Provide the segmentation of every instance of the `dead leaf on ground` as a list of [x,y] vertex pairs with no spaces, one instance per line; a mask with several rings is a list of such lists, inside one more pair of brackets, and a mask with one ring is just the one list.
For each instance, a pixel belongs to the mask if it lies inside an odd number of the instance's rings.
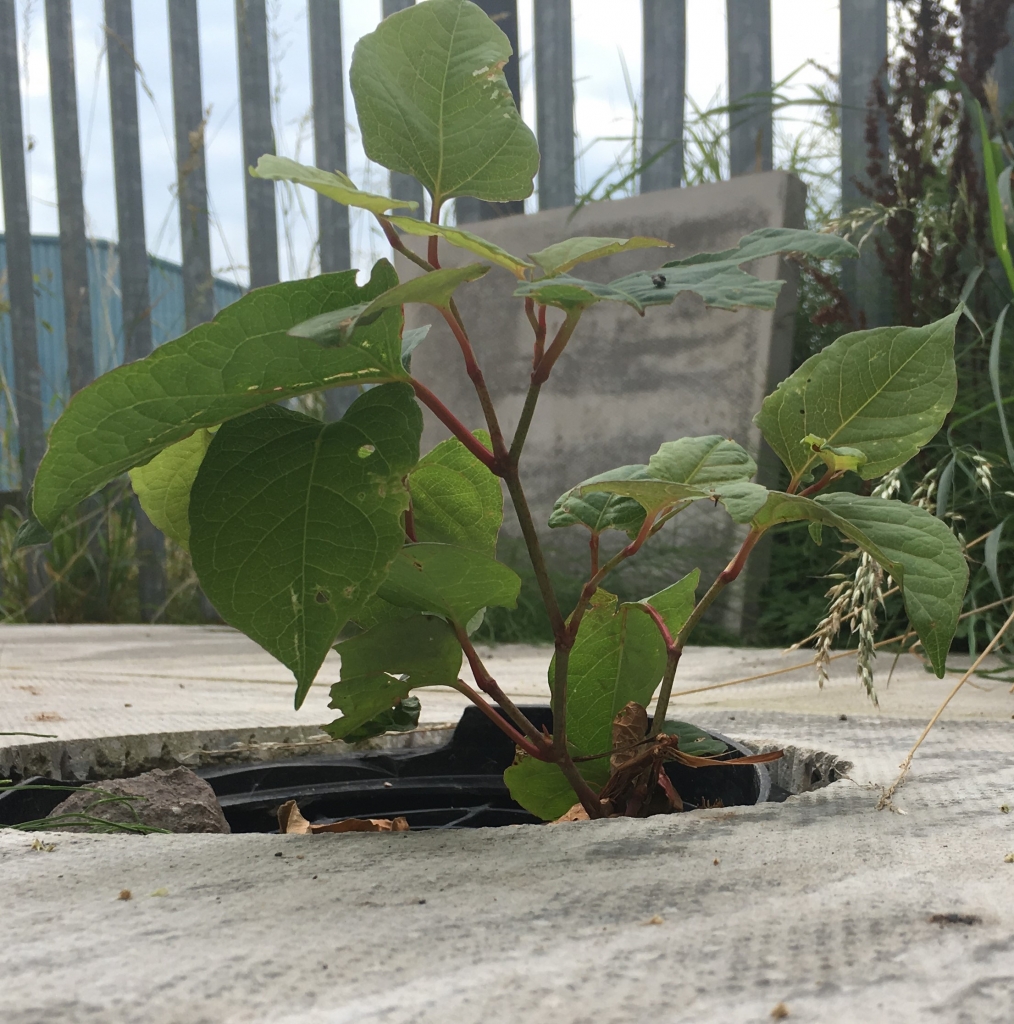
[[31,849],[38,852],[53,852],[56,848],[56,843],[46,843],[36,837],[32,842]]
[[117,898],[122,901],[128,901],[132,899],[132,894],[131,890],[127,889],[122,889],[119,894]]
[[660,925],[664,923],[664,918],[660,915],[655,915],[643,924],[650,925]]
[[392,819],[348,819],[338,822],[320,825],[312,824],[303,816],[295,800],[290,800],[280,806],[277,813],[280,832],[284,834],[309,834],[359,832],[400,832],[409,831],[409,824],[403,816]]
[[149,894],[150,897],[165,897],[169,895],[169,890],[164,887],[160,887]]
[[550,823],[559,823],[590,820],[588,813],[579,801],[571,807],[567,812]]
[[772,1010],[770,1014],[773,1019],[783,1019],[788,1017],[790,1013],[784,1002],[779,1002]]
[[1004,860],[1005,863],[1014,863],[1014,851],[1005,855]]

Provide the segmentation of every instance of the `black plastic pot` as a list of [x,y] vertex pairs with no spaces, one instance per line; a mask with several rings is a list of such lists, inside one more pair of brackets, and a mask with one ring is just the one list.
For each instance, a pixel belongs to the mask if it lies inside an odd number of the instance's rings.
[[[476,708],[466,708],[449,743],[436,749],[357,753],[338,757],[319,755],[245,765],[203,768],[197,772],[213,787],[233,832],[277,832],[277,807],[294,798],[306,818],[315,823],[352,817],[373,818],[404,816],[413,830],[537,823],[542,821],[513,801],[502,777],[516,755],[512,742]],[[665,769],[688,809],[761,803],[769,800],[771,788],[765,765],[693,769],[669,761]],[[53,780],[31,779],[0,794],[0,824],[16,824],[46,816],[68,793],[23,787],[51,784]],[[537,727],[553,728],[550,708],[540,705],[521,709]],[[709,733],[746,755],[752,752],[721,734]]]
[[[314,823],[352,817],[405,817],[413,830],[509,825],[542,821],[513,801],[502,777],[516,755],[512,742],[476,708],[466,708],[449,743],[431,751],[373,752],[338,757],[312,756],[246,766],[201,769],[199,773],[213,786],[234,833],[277,831],[276,808],[287,799],[296,799],[303,814]],[[765,803],[770,793],[768,773],[764,765],[692,769],[670,762],[665,768],[688,808]],[[547,706],[529,706],[522,709],[534,725],[552,730],[552,714]],[[726,737],[713,735],[746,754],[752,753]]]

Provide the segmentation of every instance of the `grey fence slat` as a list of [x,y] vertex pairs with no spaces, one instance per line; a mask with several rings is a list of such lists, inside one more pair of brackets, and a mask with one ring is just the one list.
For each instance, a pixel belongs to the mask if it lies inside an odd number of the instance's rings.
[[[519,109],[521,102],[518,31],[517,0],[476,0],[477,4],[498,26],[508,38],[513,54],[504,68],[504,74],[509,88]],[[470,197],[461,197],[455,200],[455,215],[457,223],[461,224],[524,213],[524,200],[501,203],[490,203]]]
[[541,155],[539,178],[539,209],[545,209],[571,206],[575,203],[574,104],[571,0],[534,0],[534,45],[537,112],[537,133]]
[[683,138],[686,70],[686,19],[685,0],[642,0],[643,42],[643,139],[641,159],[643,163],[655,158],[641,173],[641,192],[647,192],[677,187],[681,184],[683,163]]
[[94,378],[94,363],[80,148],[73,39],[71,0],[46,0],[46,16],[52,116],[59,221],[62,281],[68,373],[71,394],[77,392]]
[[211,319],[215,313],[211,265],[204,141],[205,123],[202,96],[197,7],[196,0],[168,0],[173,102],[177,167],[177,184],[182,256],[182,268],[187,330]]
[[730,113],[730,172],[732,176],[773,169],[773,153],[772,111],[770,98],[746,99],[754,94],[769,92],[772,85],[770,0],[727,0],[728,85],[730,106],[742,100],[749,108]]
[[124,361],[131,362],[152,352],[151,308],[142,185],[136,77],[131,0],[105,0],[105,18],[118,241],[117,246],[122,306]]
[[[867,116],[875,81],[884,73],[887,50],[887,0],[841,0],[840,11],[841,73],[841,171],[842,204],[845,211],[868,204],[868,200],[861,194],[857,182],[867,182]],[[888,324],[892,318],[890,283],[881,266],[871,239],[866,243],[859,261],[843,260],[842,283],[853,309],[870,327]],[[881,118],[879,129],[881,152],[887,152],[886,122]]]
[[[18,437],[21,457],[22,491],[27,494],[45,450],[45,441],[40,390],[40,366],[38,357],[30,228],[19,76],[15,0],[0,0],[0,171],[5,217],[7,292],[13,352],[14,378],[10,385],[18,420]],[[52,617],[51,598],[41,549],[30,549],[25,560],[30,601],[25,614],[31,620],[46,620]]]
[[[340,0],[308,0],[312,95],[314,123],[315,159],[317,167],[330,171],[339,170],[347,174]],[[348,269],[351,264],[348,208],[323,196],[317,200],[321,272],[333,272]]]
[[[401,210],[397,211],[400,215],[421,218],[425,216],[423,205],[423,187],[413,176],[393,171],[390,174],[390,195],[395,198],[410,201],[416,201],[419,205],[415,211]],[[382,7],[382,16],[385,18],[414,5],[415,0],[383,0]]]
[[0,164],[4,205],[7,260],[7,295],[9,302],[15,380],[10,382],[17,414],[24,489],[30,484],[44,452],[45,444],[40,392],[40,371],[37,346],[32,259],[19,76],[15,1],[0,0]]
[[243,176],[245,191],[249,272],[251,289],[277,282],[279,278],[275,183],[253,178],[248,171],[261,155],[276,152],[272,127],[266,7],[265,0],[236,0],[235,5],[243,150]]

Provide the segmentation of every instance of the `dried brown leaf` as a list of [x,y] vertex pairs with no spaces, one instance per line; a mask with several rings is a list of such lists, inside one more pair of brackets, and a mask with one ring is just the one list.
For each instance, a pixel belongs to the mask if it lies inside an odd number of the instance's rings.
[[277,811],[279,830],[282,834],[309,834],[311,830],[310,822],[302,815],[295,800],[289,800],[282,804]]
[[588,813],[579,801],[571,807],[566,813],[553,821],[552,823],[560,823],[578,821],[590,820]]

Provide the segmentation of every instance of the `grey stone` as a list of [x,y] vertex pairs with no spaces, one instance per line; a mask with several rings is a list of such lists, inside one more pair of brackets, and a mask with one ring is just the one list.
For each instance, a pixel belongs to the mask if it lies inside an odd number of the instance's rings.
[[[789,372],[796,289],[793,267],[772,256],[746,268],[763,279],[786,279],[775,311],[706,309],[697,296],[681,295],[672,307],[650,307],[642,320],[627,306],[606,301],[589,308],[542,392],[520,467],[528,499],[555,569],[573,576],[587,575],[587,543],[584,529],[549,530],[546,524],[556,497],[581,480],[619,465],[646,462],[662,442],[685,436],[720,434],[741,442],[761,462],[760,482],[774,485],[777,471],[752,420],[765,394]],[[571,236],[655,236],[671,242],[674,248],[637,250],[579,266],[575,275],[605,282],[636,270],[656,268],[668,260],[734,246],[741,236],[762,227],[803,226],[804,186],[787,172],[773,172],[690,188],[663,190],[629,198],[488,221],[479,233],[512,253],[524,255]],[[529,384],[533,337],[521,300],[513,298],[513,278],[496,266],[482,280],[460,288],[455,298],[509,438],[518,420]],[[653,555],[634,560],[620,586],[642,597],[697,565],[712,576],[723,567],[742,532],[721,510],[702,506],[687,511],[652,542]],[[429,336],[413,353],[413,372],[473,429],[485,423],[451,331],[432,308],[418,305],[407,307],[407,326],[434,324]],[[726,626],[739,631],[749,602],[766,573],[763,551],[757,552],[723,606]],[[441,261],[445,267],[477,262],[473,254],[441,244]],[[427,413],[424,449],[447,436],[445,427]],[[516,521],[508,515],[501,555],[512,560],[511,539],[520,537]],[[417,270],[402,258],[397,268],[404,279]],[[563,314],[549,310],[550,339]],[[422,251],[426,239],[411,239]],[[619,546],[622,534],[608,538]]]
[[[188,768],[178,767],[169,771],[155,769],[132,778],[109,780],[87,785],[87,791],[75,793],[54,808],[49,817],[54,818],[61,815],[85,813],[112,822],[136,822],[177,833],[227,833],[231,831],[211,786]],[[103,802],[106,798],[95,789],[112,795],[136,798],[129,801]],[[66,825],[58,828],[69,831],[88,831],[86,826]]]

